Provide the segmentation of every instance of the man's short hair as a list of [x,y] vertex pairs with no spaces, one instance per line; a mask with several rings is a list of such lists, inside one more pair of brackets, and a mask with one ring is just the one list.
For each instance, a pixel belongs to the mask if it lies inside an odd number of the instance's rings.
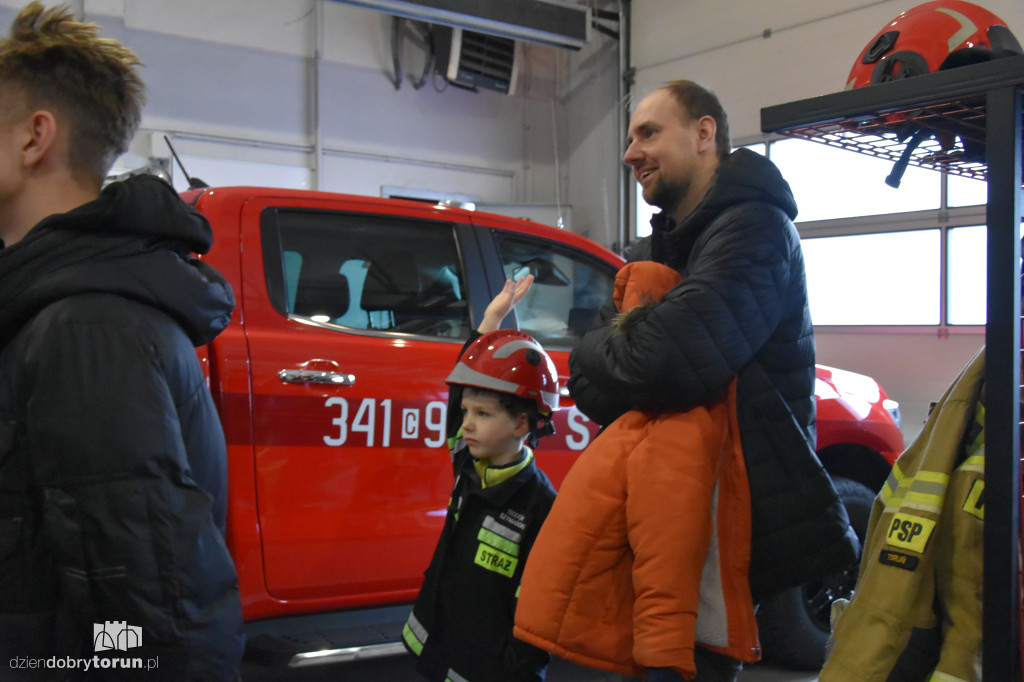
[[[140,123],[146,88],[134,69],[141,63],[133,52],[116,41],[98,36],[99,26],[78,22],[66,7],[48,8],[34,0],[20,12],[12,24],[10,36],[0,40],[0,96],[23,97],[29,111],[48,109],[66,126],[72,172],[100,184],[118,156],[125,152]],[[17,99],[7,99],[10,104],[17,105]]]
[[676,100],[681,112],[685,112],[691,121],[695,121],[706,115],[711,117],[716,123],[717,128],[715,139],[716,149],[719,159],[723,159],[731,153],[732,149],[728,119],[727,115],[716,95],[709,88],[690,80],[675,80],[666,84],[664,88],[672,94]]

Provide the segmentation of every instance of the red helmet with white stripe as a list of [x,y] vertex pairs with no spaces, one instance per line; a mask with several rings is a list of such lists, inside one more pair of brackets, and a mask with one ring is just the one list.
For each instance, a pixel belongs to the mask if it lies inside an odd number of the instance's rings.
[[511,394],[534,401],[541,415],[547,416],[558,409],[559,397],[558,377],[554,363],[538,342],[530,336],[517,330],[503,329],[487,333],[472,342],[447,378],[446,383],[468,386]]
[[[1004,22],[992,12],[964,0],[934,0],[919,5],[901,14],[884,27],[863,49],[850,72],[846,85],[847,90],[936,72],[1022,54],[1022,47]],[[964,161],[979,162],[985,160],[985,143],[970,134],[972,129],[953,122],[942,130],[933,129],[904,114],[897,113],[880,117],[900,141],[908,142],[885,183],[893,187],[899,187],[904,172],[918,146],[933,135],[943,152],[953,150],[956,139],[960,139],[963,149],[960,153]]]
[[1002,19],[986,9],[964,0],[933,0],[916,6],[898,16],[879,31],[859,55],[848,77],[846,90],[878,83],[931,73],[957,66],[962,66],[999,57],[1017,55],[1023,53],[1020,45]]

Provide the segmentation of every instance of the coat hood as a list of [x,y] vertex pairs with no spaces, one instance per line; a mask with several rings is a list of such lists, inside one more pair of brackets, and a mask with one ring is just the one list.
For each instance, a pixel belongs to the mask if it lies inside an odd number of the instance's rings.
[[714,183],[708,193],[693,211],[677,224],[663,212],[652,217],[652,258],[660,262],[666,262],[661,253],[673,254],[684,262],[701,231],[712,221],[732,206],[753,202],[766,203],[776,207],[792,220],[797,216],[798,210],[791,188],[775,164],[756,152],[741,148],[733,152],[721,162],[717,170]]
[[716,213],[734,204],[751,201],[761,201],[773,204],[783,210],[792,221],[797,217],[798,210],[791,188],[775,164],[756,152],[741,148],[736,150],[725,159],[718,168],[716,181],[703,202],[694,213],[699,213],[702,209]]
[[228,325],[235,301],[230,287],[217,271],[193,257],[191,253],[207,253],[212,243],[212,230],[204,217],[181,201],[171,186],[153,176],[140,176],[109,185],[95,200],[66,213],[49,216],[37,224],[22,240],[0,251],[0,349],[4,346],[30,318],[52,302],[81,293],[113,293],[160,309],[176,320],[196,346],[208,343]]

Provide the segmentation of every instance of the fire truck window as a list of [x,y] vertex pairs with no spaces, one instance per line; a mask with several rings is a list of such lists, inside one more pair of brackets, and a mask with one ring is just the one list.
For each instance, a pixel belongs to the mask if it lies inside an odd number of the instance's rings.
[[[264,255],[271,298],[282,302],[283,313],[342,328],[454,338],[469,338],[469,314],[454,233],[452,226],[383,217],[307,211],[276,211],[271,220],[264,220],[264,229],[276,232],[276,240],[264,235]],[[275,289],[283,287],[283,294],[275,295]],[[272,253],[277,244],[281,251]]]
[[612,294],[615,272],[614,268],[583,253],[564,248],[555,248],[549,243],[498,235],[499,248],[506,276],[515,279],[528,274],[534,274],[534,283],[529,293],[516,307],[518,328],[536,338],[543,344],[553,346],[570,346],[590,328],[597,316],[599,308]]

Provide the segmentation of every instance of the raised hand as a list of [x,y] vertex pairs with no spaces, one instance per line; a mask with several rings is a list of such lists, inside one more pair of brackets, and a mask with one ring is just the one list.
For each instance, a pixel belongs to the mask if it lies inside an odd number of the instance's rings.
[[510,279],[506,280],[501,291],[494,297],[487,307],[482,321],[476,330],[482,334],[497,330],[500,326],[502,320],[510,313],[529,290],[535,277],[529,274],[514,281]]

